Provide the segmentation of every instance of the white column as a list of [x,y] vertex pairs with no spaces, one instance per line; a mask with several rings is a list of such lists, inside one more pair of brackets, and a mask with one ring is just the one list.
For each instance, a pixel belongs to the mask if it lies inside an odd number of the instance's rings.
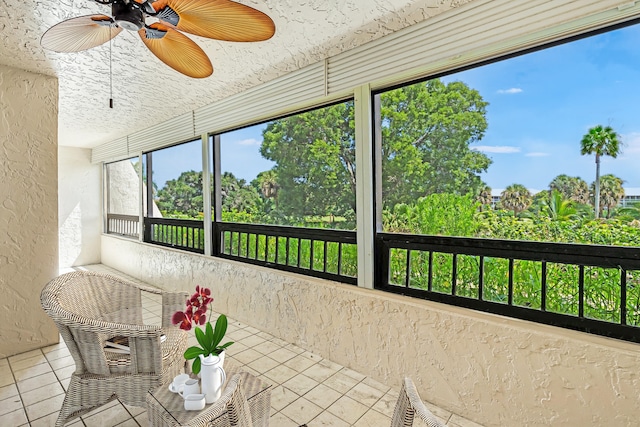
[[211,236],[212,230],[211,201],[211,166],[210,161],[211,159],[209,147],[209,138],[206,133],[201,136],[202,148],[202,159],[203,181],[203,197],[204,229],[205,237],[204,241],[205,245],[204,250],[205,255],[212,256],[212,240]]
[[375,192],[374,179],[372,115],[371,89],[369,85],[356,87],[354,95],[356,170],[356,214],[358,257],[358,274],[357,281],[359,287],[373,289],[374,273],[374,196]]

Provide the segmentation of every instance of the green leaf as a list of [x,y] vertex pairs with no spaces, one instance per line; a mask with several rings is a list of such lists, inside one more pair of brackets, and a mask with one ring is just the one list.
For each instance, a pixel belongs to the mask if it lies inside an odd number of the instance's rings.
[[235,343],[233,342],[228,342],[221,346],[218,346],[218,348],[224,349],[233,344]]
[[201,360],[198,356],[197,358],[195,358],[192,364],[192,371],[194,374],[198,374],[200,372],[201,368]]
[[192,346],[187,349],[184,353],[184,358],[188,360],[196,358],[201,354],[204,354],[204,350],[201,348],[196,346]]
[[198,342],[202,347],[202,348],[206,350],[207,348],[207,342],[205,334],[200,328],[196,327],[195,328],[195,335]]
[[221,314],[216,321],[215,330],[213,333],[212,346],[212,350],[217,347],[222,340],[227,330],[227,324],[228,324],[226,316],[223,314]]
[[204,348],[208,351],[208,355],[212,353],[215,347],[214,342],[214,334],[213,329],[210,323],[211,322],[207,322],[206,327],[206,331],[207,347]]

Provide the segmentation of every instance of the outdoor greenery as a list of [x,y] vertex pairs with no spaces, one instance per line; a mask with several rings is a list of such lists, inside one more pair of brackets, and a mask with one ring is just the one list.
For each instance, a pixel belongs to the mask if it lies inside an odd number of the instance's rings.
[[[624,246],[640,246],[640,207],[617,207],[624,196],[623,180],[611,174],[600,176],[600,158],[606,155],[615,158],[621,151],[621,138],[611,127],[594,126],[575,146],[584,155],[595,154],[596,180],[590,184],[578,177],[559,174],[548,185],[548,189],[532,194],[523,184],[513,183],[504,189],[497,204],[493,202],[490,189],[479,175],[489,169],[492,160],[484,154],[471,148],[471,144],[481,140],[487,127],[486,108],[488,104],[477,91],[459,81],[447,83],[434,79],[380,94],[381,156],[382,223],[384,231],[415,234]],[[287,225],[303,227],[355,229],[355,180],[356,175],[353,101],[349,101],[275,120],[265,126],[260,154],[276,164],[272,169],[260,172],[253,181],[247,182],[226,171],[221,177],[222,219],[226,222]],[[225,233],[224,240],[231,253],[285,265],[299,265],[303,268],[318,269],[327,260],[327,269],[337,273],[339,257],[342,274],[356,276],[356,245],[344,245],[341,255],[336,242],[312,248],[311,240],[269,238],[262,236]],[[409,263],[409,286],[427,290],[431,274],[431,290],[452,293],[453,255],[395,249],[391,255],[391,283],[404,284]],[[616,322],[620,321],[620,273],[617,269],[585,268],[585,316]],[[187,171],[156,192],[156,202],[165,217],[202,218],[202,173]],[[578,266],[548,263],[546,310],[575,315],[578,309]],[[526,307],[541,308],[542,262],[516,260],[513,269],[513,304]],[[482,267],[484,282],[483,299],[501,303],[507,302],[508,259],[486,258]],[[478,298],[480,259],[475,256],[459,256],[456,262],[456,295]],[[628,324],[640,324],[640,274],[628,271],[627,284]]]

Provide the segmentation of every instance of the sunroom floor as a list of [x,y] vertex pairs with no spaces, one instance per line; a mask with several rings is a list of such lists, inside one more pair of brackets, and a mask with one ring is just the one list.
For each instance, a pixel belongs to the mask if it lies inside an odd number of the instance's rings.
[[[378,427],[390,425],[390,419],[398,394],[398,390],[282,340],[268,333],[230,319],[227,337],[236,343],[228,349],[228,357],[245,370],[272,384],[270,426],[275,427],[296,427],[306,423],[309,427],[332,426]],[[53,426],[75,367],[72,357],[61,338],[59,344],[0,359],[0,426]],[[124,427],[149,425],[145,409],[125,405],[116,400],[69,424],[71,426],[119,426]],[[432,404],[425,402],[435,415],[450,427],[481,427],[480,425]],[[160,300],[145,295],[145,323],[160,323]],[[140,281],[102,264],[74,268],[105,272],[124,277],[135,282]],[[416,426],[423,425],[416,419]]]

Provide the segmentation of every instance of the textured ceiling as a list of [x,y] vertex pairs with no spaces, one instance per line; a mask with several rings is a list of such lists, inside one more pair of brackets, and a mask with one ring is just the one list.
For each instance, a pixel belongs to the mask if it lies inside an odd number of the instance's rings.
[[245,0],[238,1],[268,14],[276,23],[276,35],[268,41],[256,43],[222,42],[189,35],[212,59],[214,74],[206,79],[191,79],[176,72],[163,64],[147,50],[137,34],[125,30],[111,42],[112,85],[114,108],[109,109],[110,87],[110,43],[83,52],[73,53],[57,53],[44,50],[39,43],[41,36],[51,26],[70,17],[99,13],[110,14],[110,7],[87,0],[0,0],[0,64],[58,77],[59,81],[59,145],[89,148],[151,126],[243,90],[434,16],[472,0]]

